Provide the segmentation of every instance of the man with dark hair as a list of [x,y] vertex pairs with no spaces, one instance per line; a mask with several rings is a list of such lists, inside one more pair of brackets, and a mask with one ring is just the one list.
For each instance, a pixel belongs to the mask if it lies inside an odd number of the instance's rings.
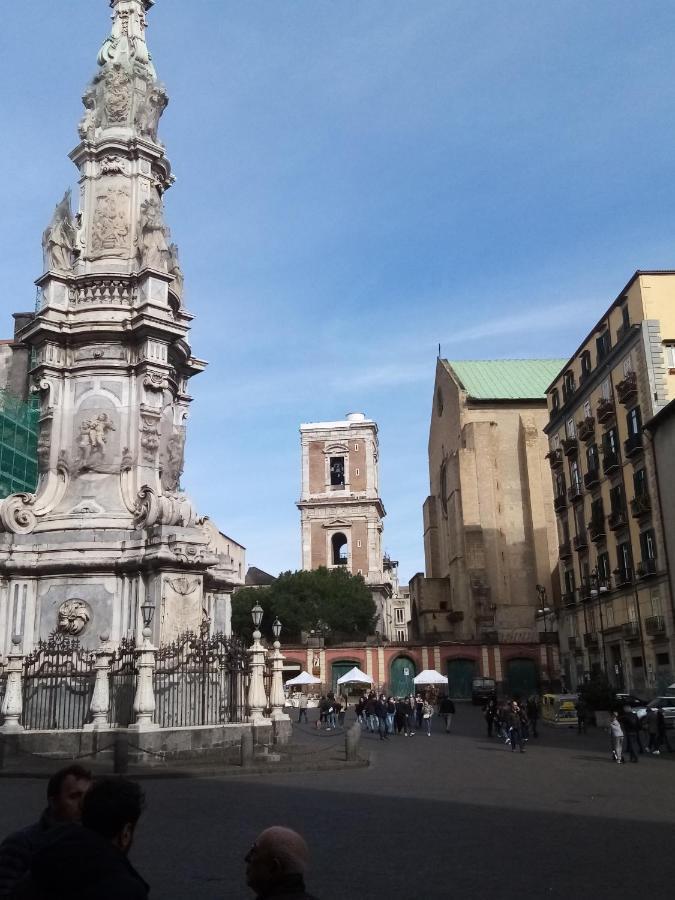
[[49,779],[47,787],[47,806],[38,822],[7,837],[0,845],[0,900],[9,897],[13,888],[28,870],[33,854],[48,831],[57,825],[79,822],[84,797],[91,785],[92,774],[80,765],[71,765],[58,771]]
[[85,797],[82,812],[82,826],[68,825],[48,833],[34,854],[29,869],[29,873],[17,886],[11,896],[12,900],[147,900],[149,887],[131,865],[127,857],[143,807],[144,797],[139,785],[122,777],[98,778]]

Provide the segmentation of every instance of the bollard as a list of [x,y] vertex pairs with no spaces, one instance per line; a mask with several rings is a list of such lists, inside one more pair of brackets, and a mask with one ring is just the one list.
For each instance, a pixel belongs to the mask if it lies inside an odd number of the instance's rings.
[[129,745],[127,735],[118,734],[115,738],[113,750],[113,769],[115,774],[124,775],[128,773],[129,759]]
[[345,734],[345,755],[347,761],[356,761],[358,758],[358,750],[361,734],[361,729],[358,722],[350,727]]
[[248,729],[242,734],[241,741],[241,768],[247,768],[251,767],[253,763],[254,749],[253,734],[252,729]]

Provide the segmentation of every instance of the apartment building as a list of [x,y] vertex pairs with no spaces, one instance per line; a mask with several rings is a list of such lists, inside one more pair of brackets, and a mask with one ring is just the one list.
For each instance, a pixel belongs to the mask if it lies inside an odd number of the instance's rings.
[[675,396],[675,271],[637,271],[548,388],[549,424],[544,428],[549,440],[548,457],[552,471],[560,560],[561,598],[557,605],[562,665],[568,686],[573,688],[595,673],[605,672],[616,688],[651,694],[673,681],[673,617],[653,455],[642,425]]

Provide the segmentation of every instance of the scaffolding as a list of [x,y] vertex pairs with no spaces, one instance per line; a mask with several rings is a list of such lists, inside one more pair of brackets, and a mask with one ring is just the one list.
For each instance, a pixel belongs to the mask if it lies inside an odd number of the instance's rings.
[[38,476],[37,450],[39,423],[39,412],[37,400],[26,402],[0,389],[0,498],[19,492],[34,492],[37,486]]

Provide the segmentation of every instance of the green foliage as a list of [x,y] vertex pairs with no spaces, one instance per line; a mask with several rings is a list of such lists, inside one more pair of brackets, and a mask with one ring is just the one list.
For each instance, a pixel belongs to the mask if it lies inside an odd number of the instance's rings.
[[258,601],[265,612],[261,628],[264,637],[272,639],[271,626],[276,616],[283,624],[282,641],[299,641],[302,631],[320,630],[322,626],[327,639],[358,640],[373,632],[376,609],[372,595],[362,576],[354,576],[342,568],[329,569],[322,567],[311,571],[283,572],[272,586],[261,588],[245,588],[235,593],[232,603],[232,631],[249,641],[252,633],[251,609]]

